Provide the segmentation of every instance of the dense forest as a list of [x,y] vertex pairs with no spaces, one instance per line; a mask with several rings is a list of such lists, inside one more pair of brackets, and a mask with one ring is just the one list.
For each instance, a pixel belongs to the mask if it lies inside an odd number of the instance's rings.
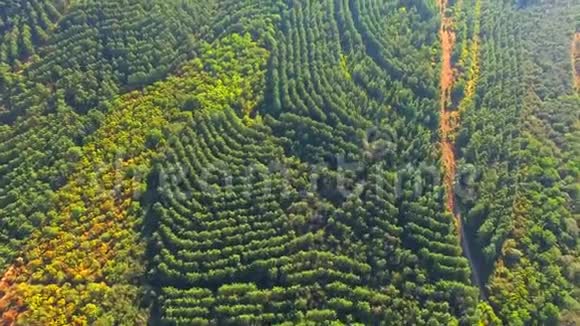
[[580,325],[580,0],[0,0],[0,325]]

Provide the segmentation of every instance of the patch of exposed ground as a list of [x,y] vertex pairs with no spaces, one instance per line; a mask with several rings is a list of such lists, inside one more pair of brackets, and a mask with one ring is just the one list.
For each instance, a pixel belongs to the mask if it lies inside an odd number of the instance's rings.
[[459,112],[452,105],[451,95],[455,81],[455,74],[452,59],[456,38],[453,19],[446,10],[448,5],[446,0],[440,0],[439,4],[441,16],[441,23],[439,34],[441,45],[440,107],[440,131],[442,159],[444,171],[444,185],[447,196],[446,206],[448,211],[453,214],[457,231],[464,254],[470,263],[474,284],[478,286],[482,294],[484,293],[478,270],[472,256],[468,241],[465,236],[462,219],[456,208],[454,184],[456,173],[456,155],[454,134],[459,126]]

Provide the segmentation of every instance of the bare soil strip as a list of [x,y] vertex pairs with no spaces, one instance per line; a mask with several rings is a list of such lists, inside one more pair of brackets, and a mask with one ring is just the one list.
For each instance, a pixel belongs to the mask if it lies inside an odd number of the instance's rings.
[[459,112],[451,108],[451,96],[455,80],[455,75],[452,60],[453,49],[455,45],[456,37],[453,27],[453,19],[447,15],[447,0],[440,0],[439,2],[441,17],[441,24],[439,33],[441,44],[441,60],[442,64],[441,68],[440,85],[440,130],[442,158],[444,170],[444,185],[447,195],[446,206],[449,212],[453,214],[457,231],[464,254],[469,261],[471,267],[474,284],[479,287],[483,297],[485,295],[482,283],[471,253],[468,241],[465,236],[461,215],[456,211],[454,184],[456,172],[456,156],[454,134],[459,126]]
[[574,85],[577,92],[580,92],[580,32],[577,32],[574,36],[572,42],[571,48],[572,62],[572,66],[574,78]]

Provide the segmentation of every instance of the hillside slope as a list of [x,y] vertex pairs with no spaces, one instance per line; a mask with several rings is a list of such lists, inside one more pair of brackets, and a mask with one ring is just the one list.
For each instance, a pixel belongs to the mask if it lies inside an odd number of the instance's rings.
[[390,0],[21,0],[0,3],[0,325],[557,325],[573,325],[580,320],[578,213],[579,146],[578,39],[580,2]]

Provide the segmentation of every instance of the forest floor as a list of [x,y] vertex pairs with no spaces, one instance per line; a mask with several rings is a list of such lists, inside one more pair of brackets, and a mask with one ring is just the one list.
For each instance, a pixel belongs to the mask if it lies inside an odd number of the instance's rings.
[[441,60],[442,64],[441,68],[440,85],[440,132],[442,157],[444,170],[444,185],[447,196],[446,207],[453,215],[456,228],[464,254],[469,261],[471,267],[474,284],[479,287],[483,297],[485,295],[478,269],[472,256],[468,240],[465,235],[462,219],[460,215],[457,211],[455,200],[455,179],[457,162],[454,135],[459,126],[459,113],[456,109],[452,108],[451,96],[455,81],[455,74],[452,59],[456,38],[453,18],[447,15],[447,0],[440,0],[439,4],[441,16],[441,24],[439,33],[441,44]]
[[577,32],[574,36],[572,42],[571,48],[572,60],[572,67],[574,76],[575,88],[579,93],[580,91],[580,32]]

